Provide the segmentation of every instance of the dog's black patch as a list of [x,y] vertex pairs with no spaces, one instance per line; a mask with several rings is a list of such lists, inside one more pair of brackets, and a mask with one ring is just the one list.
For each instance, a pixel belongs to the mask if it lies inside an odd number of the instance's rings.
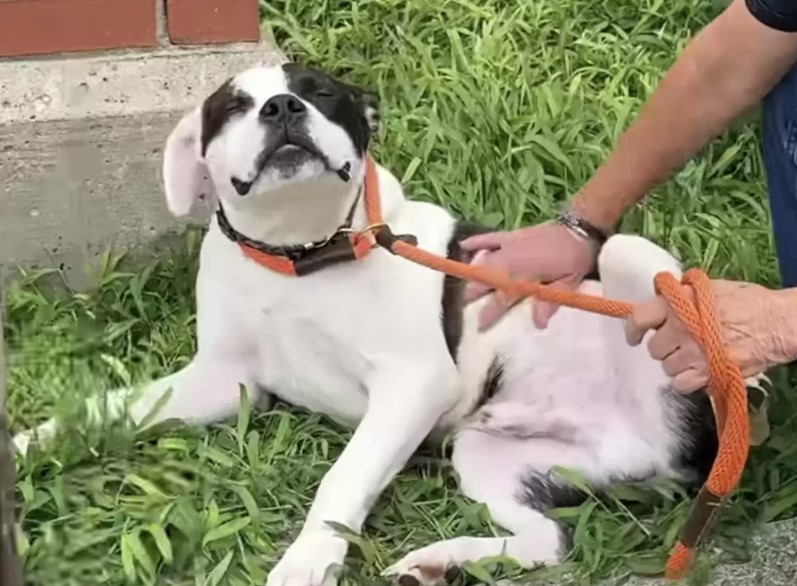
[[322,71],[294,63],[283,64],[283,70],[287,78],[289,90],[314,106],[327,118],[345,130],[350,137],[359,154],[364,154],[368,147],[373,129],[372,122],[366,114],[368,106],[376,112],[376,99],[364,90],[336,79]]
[[[462,337],[464,302],[464,291],[467,283],[460,279],[448,275],[444,277],[442,300],[442,325],[447,346],[450,354],[455,361],[458,348]],[[492,231],[485,226],[475,223],[459,221],[455,226],[447,247],[447,258],[466,263],[470,262],[473,255],[463,250],[460,245],[462,241],[476,235]]]
[[702,484],[706,481],[716,457],[718,449],[718,442],[716,422],[713,410],[708,394],[702,390],[683,395],[669,388],[665,388],[661,391],[666,394],[667,400],[677,404],[682,408],[674,410],[676,415],[680,417],[682,428],[681,432],[685,435],[685,445],[676,457],[675,466],[693,476],[695,485]]
[[[587,499],[587,495],[563,479],[559,480],[548,474],[544,474],[538,471],[530,470],[523,475],[520,480],[520,486],[516,496],[517,501],[522,505],[542,513],[554,508],[579,506]],[[572,547],[572,533],[562,522],[557,522],[560,541],[559,545],[560,555],[565,555]]]
[[[463,315],[465,307],[464,292],[467,282],[446,274],[443,284],[441,323],[448,350],[453,360],[457,362],[457,354],[462,335],[463,323]],[[450,259],[467,263],[472,260],[473,255],[462,249],[461,242],[473,236],[490,232],[489,228],[478,223],[458,221],[455,226],[448,243],[446,257]],[[479,396],[471,412],[475,412],[498,393],[504,383],[504,370],[503,365],[498,356],[494,356],[489,367]]]
[[504,366],[498,356],[494,356],[487,371],[484,382],[481,389],[481,392],[472,411],[473,413],[482,407],[496,395],[502,388],[504,381]]
[[252,97],[234,86],[232,79],[228,79],[206,99],[202,106],[201,154],[204,156],[211,141],[217,137],[231,117],[249,110],[254,104]]
[[563,479],[558,479],[546,474],[536,471],[528,471],[520,478],[520,488],[517,495],[518,502],[524,506],[540,512],[544,512],[552,508],[579,506],[588,496]]

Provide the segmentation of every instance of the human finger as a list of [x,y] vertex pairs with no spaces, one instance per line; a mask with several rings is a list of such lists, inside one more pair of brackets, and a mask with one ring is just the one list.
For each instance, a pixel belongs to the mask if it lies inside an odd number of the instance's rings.
[[500,320],[509,309],[516,303],[519,298],[511,298],[498,292],[492,292],[490,299],[480,312],[479,316],[478,327],[479,331],[483,332],[491,328],[496,322]]
[[506,232],[497,231],[473,236],[460,242],[460,246],[464,251],[474,252],[480,250],[488,250],[493,251],[499,249],[508,237]]
[[684,347],[680,347],[676,349],[664,358],[660,359],[664,370],[667,375],[674,378],[682,373],[699,366],[702,361],[699,355],[691,345]]
[[657,329],[655,333],[648,342],[648,351],[651,357],[657,360],[662,361],[672,353],[685,345],[688,345],[689,339],[684,337],[685,332],[680,328],[676,317],[669,312],[667,318],[661,326]]
[[696,368],[690,368],[679,373],[672,381],[673,388],[678,392],[684,394],[688,394],[696,391],[704,387],[708,383],[706,373]]
[[[535,299],[533,303],[532,314],[532,320],[536,327],[540,329],[545,329],[553,316],[558,310],[560,305],[553,302]],[[550,283],[547,287],[565,290],[574,290],[578,285],[579,281],[572,279],[564,279]]]
[[466,286],[463,295],[464,303],[468,304],[476,300],[493,291],[492,288],[474,281],[469,281]]
[[668,315],[668,307],[666,301],[659,297],[649,302],[636,306],[632,314],[626,321],[624,326],[626,338],[629,345],[636,346],[641,342],[646,332],[651,329],[659,328],[665,321]]
[[[464,302],[467,304],[482,297],[493,290],[493,288],[475,281],[468,281],[465,288],[464,295]],[[499,251],[494,252],[483,250],[477,252],[470,263],[475,266],[484,266],[492,264],[500,264],[501,258],[494,259],[500,255]]]

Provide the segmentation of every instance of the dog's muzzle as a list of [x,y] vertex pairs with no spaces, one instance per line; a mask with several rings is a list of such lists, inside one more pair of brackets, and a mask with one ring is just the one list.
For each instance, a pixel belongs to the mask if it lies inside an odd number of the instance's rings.
[[262,107],[258,115],[259,120],[269,128],[267,135],[269,139],[265,147],[258,156],[256,163],[256,176],[250,181],[244,181],[235,177],[231,177],[231,183],[238,194],[243,196],[248,194],[273,155],[280,149],[290,145],[295,146],[309,153],[322,162],[327,170],[335,173],[342,181],[347,182],[351,179],[351,165],[348,161],[340,168],[333,166],[330,160],[317,146],[305,131],[307,116],[307,107],[298,97],[288,94],[281,94],[272,97]]

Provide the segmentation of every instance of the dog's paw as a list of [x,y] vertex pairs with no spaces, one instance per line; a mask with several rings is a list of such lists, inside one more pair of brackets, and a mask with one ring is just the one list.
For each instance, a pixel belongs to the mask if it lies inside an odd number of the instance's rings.
[[327,532],[319,532],[302,535],[290,546],[282,558],[270,573],[267,579],[266,586],[337,586],[337,572],[344,562],[347,549],[347,544],[345,540]]
[[[745,384],[748,389],[757,389],[765,392],[767,388],[771,388],[772,382],[770,378],[764,373],[759,373],[761,374],[754,375],[745,379]],[[766,383],[766,388],[765,387],[763,383]]]
[[21,432],[15,435],[12,440],[16,452],[23,456],[27,454],[30,443],[32,441],[33,435],[32,429],[27,431]]
[[655,296],[654,280],[657,274],[664,271],[671,273],[680,280],[682,272],[680,264],[668,251],[645,238],[632,235],[620,234],[612,237],[604,244],[598,259],[599,272],[604,288],[604,294],[608,297],[635,303],[646,302]]
[[463,573],[459,565],[468,559],[473,552],[464,551],[467,541],[459,538],[435,543],[409,553],[399,561],[382,572],[383,576],[391,579],[400,586],[439,586],[459,583],[462,579]]
[[53,419],[47,421],[35,428],[20,432],[13,436],[12,442],[16,451],[22,456],[26,456],[32,442],[36,441],[45,448],[55,435],[56,429],[56,421]]

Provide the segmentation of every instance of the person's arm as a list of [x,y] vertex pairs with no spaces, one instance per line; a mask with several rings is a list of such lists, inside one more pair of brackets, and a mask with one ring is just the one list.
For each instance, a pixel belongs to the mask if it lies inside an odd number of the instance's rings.
[[727,9],[695,36],[669,71],[643,108],[638,118],[621,136],[615,149],[589,182],[572,198],[571,205],[577,214],[599,228],[612,233],[624,214],[656,186],[668,179],[743,112],[761,100],[797,60],[797,35],[790,31],[797,31],[797,0],[734,0]]
[[790,288],[774,291],[775,300],[772,311],[775,323],[773,327],[777,333],[775,337],[777,348],[775,352],[781,359],[780,365],[797,361],[797,288]]

